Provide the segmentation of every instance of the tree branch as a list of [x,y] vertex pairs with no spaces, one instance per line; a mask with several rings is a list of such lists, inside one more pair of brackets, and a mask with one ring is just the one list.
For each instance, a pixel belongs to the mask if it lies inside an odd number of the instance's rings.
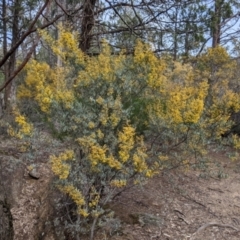
[[1,87],[0,85],[0,92],[7,87],[10,83],[16,76],[17,74],[21,72],[21,71],[25,66],[31,57],[31,56],[39,41],[39,37],[35,43],[34,43],[24,60],[18,67],[14,72],[2,85]]
[[0,62],[0,67],[2,67],[8,59],[17,49],[23,42],[26,38],[26,37],[32,33],[32,30],[37,21],[44,10],[47,6],[50,1],[51,0],[46,0],[45,4],[42,7],[39,11],[30,25],[28,29],[21,37],[18,41],[4,56]]

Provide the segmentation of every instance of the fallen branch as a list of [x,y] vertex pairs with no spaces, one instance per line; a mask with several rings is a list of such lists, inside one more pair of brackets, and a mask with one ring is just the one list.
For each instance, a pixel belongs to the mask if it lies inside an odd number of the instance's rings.
[[227,224],[222,224],[214,222],[209,222],[211,223],[207,223],[202,226],[199,228],[198,229],[194,234],[193,232],[192,238],[191,236],[190,240],[193,240],[193,238],[196,234],[205,229],[209,227],[215,226],[220,227],[226,228],[230,228],[236,231],[239,231],[239,229],[231,225]]

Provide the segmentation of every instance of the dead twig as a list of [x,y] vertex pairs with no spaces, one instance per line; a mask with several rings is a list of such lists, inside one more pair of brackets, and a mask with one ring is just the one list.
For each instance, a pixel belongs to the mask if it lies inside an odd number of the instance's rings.
[[205,208],[207,208],[204,204],[194,199],[188,195],[180,194],[180,195],[186,199],[191,201]]
[[202,231],[207,228],[210,227],[215,226],[225,228],[230,228],[236,231],[239,231],[239,229],[231,225],[227,224],[222,224],[214,222],[209,222],[211,223],[207,223],[203,225],[199,228],[198,228],[196,232],[192,234],[192,238],[191,236],[190,240],[193,240],[195,235],[201,231]]
[[208,189],[212,191],[216,191],[222,193],[223,193],[225,192],[220,189],[217,189],[208,187]]
[[185,219],[185,215],[180,211],[176,209],[174,209],[174,212],[176,212],[176,214],[180,220],[184,222],[188,225],[189,225],[189,222]]

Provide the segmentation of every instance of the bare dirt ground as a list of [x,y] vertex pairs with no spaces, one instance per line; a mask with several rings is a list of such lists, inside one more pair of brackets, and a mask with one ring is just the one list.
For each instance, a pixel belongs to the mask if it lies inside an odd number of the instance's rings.
[[[226,150],[221,152],[211,152],[208,156],[209,161],[207,171],[203,172],[198,169],[185,171],[186,170],[178,169],[163,172],[148,181],[145,185],[131,188],[124,192],[111,203],[111,208],[115,213],[115,217],[119,220],[120,226],[114,222],[110,222],[96,233],[95,240],[154,240],[158,239],[165,240],[235,240],[240,239],[240,159],[233,162],[226,156],[230,150]],[[17,179],[16,193],[17,199],[11,210],[13,221],[13,227],[18,235],[13,238],[17,240],[24,239],[28,240],[39,239],[34,234],[34,229],[40,227],[39,215],[45,222],[48,216],[45,216],[48,209],[44,199],[48,188],[47,184],[52,175],[49,171],[48,164],[48,155],[51,147],[46,140],[33,151],[39,156],[35,160],[33,155],[32,165],[37,164],[41,175],[40,180],[35,180],[28,176],[26,172],[26,166],[15,176],[15,169],[12,170],[11,175],[13,178],[18,177],[23,179],[22,184]],[[10,146],[5,139],[1,140],[0,157],[2,162],[11,160],[14,161],[21,159],[22,150],[14,145]],[[5,180],[5,172],[2,172],[2,176]],[[40,239],[56,239],[48,237]],[[44,149],[43,153],[39,149]]]
[[[121,239],[130,240],[154,240],[158,239],[165,240],[221,240],[228,239],[235,240],[240,239],[240,161],[232,161],[226,157],[226,152],[208,154],[210,162],[208,172],[204,174],[198,170],[191,170],[187,171],[177,170],[165,172],[153,178],[145,185],[141,188],[137,187],[124,192],[113,204],[116,215],[124,223],[121,231],[113,236],[107,236],[105,231],[99,231],[97,239],[108,239],[117,240]],[[205,176],[204,178],[199,176]]]

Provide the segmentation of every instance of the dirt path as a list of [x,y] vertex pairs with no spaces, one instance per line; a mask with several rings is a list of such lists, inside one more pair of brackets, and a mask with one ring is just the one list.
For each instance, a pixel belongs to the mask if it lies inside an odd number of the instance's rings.
[[[142,240],[154,240],[158,239],[165,240],[204,240],[225,240],[240,240],[240,163],[229,160],[224,153],[215,153],[210,155],[213,163],[206,178],[199,177],[202,172],[192,170],[187,172],[177,170],[164,173],[150,180],[146,185],[141,188],[133,188],[123,193],[113,204],[113,208],[120,219],[124,224],[119,236],[106,237],[106,230],[99,234],[98,239],[109,239]],[[217,163],[218,167],[213,167]]]

